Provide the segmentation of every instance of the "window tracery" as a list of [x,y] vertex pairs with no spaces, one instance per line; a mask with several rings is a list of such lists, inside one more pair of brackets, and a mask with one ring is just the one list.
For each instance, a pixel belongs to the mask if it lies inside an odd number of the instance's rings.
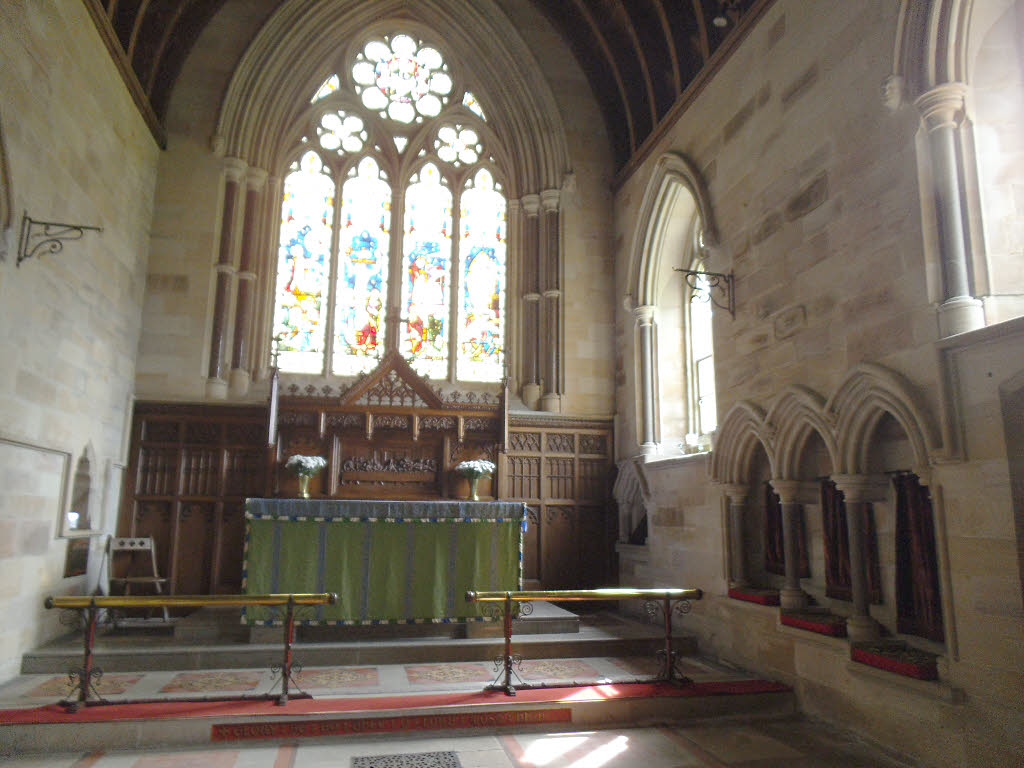
[[506,197],[484,128],[484,114],[475,97],[456,83],[440,50],[408,34],[370,38],[356,53],[346,72],[329,76],[312,96],[308,122],[295,126],[301,147],[284,180],[273,334],[279,369],[288,372],[350,376],[372,370],[387,349],[397,349],[418,373],[440,380],[497,381],[503,379],[505,345]]

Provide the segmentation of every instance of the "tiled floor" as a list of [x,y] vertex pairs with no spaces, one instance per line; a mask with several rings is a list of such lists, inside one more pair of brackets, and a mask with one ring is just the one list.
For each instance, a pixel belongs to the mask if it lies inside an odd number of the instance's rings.
[[[687,727],[657,727],[576,732],[457,736],[422,738],[353,738],[295,744],[210,747],[188,749],[75,753],[8,758],[11,768],[316,768],[349,768],[356,757],[419,754],[453,750],[462,768],[678,768],[721,766],[815,768],[894,768],[905,765],[822,723],[798,719],[763,722],[745,722]],[[381,762],[386,766],[428,768],[431,762]]]
[[[387,695],[480,690],[496,678],[495,665],[485,662],[449,662],[445,663],[314,667],[299,670],[294,676],[295,685],[318,698]],[[99,694],[110,701],[159,697],[169,699],[222,694],[261,694],[279,691],[278,678],[268,669],[222,669],[199,671],[156,671],[106,674],[95,683]],[[652,677],[657,672],[654,657],[596,658],[525,660],[519,672],[523,681],[529,683],[610,682]],[[67,675],[20,675],[0,688],[0,709],[13,709],[51,704],[69,695],[70,689]],[[750,675],[724,667],[709,660],[688,657],[679,661],[679,671],[696,681],[719,681],[749,679]]]

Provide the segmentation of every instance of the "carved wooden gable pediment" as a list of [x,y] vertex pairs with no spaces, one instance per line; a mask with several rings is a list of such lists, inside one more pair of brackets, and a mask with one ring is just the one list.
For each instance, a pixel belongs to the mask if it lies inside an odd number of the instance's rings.
[[394,351],[387,354],[376,368],[348,390],[341,399],[340,405],[345,408],[388,406],[436,409],[444,408],[444,404],[440,398],[422,377],[414,371],[400,354]]

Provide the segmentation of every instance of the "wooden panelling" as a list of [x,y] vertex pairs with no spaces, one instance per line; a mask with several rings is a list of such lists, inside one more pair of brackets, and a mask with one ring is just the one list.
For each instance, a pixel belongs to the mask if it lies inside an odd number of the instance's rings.
[[538,419],[515,416],[510,421],[506,452],[503,457],[502,498],[525,501],[530,507],[527,531],[524,537],[524,582],[528,588],[558,589],[609,586],[615,584],[614,547],[616,520],[612,510],[611,489],[613,480],[612,429],[610,422]]
[[247,407],[137,403],[134,415],[129,469],[118,533],[125,536],[151,536],[156,543],[159,574],[168,577],[171,593],[236,592],[240,589],[244,530],[244,498],[262,496],[266,489],[267,445],[267,408]]

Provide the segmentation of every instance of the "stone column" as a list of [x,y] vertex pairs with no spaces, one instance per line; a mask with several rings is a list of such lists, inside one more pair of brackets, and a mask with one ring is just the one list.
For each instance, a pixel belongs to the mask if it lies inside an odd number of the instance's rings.
[[230,393],[236,397],[244,397],[248,391],[252,375],[250,340],[253,320],[256,283],[256,234],[260,223],[262,192],[267,179],[267,173],[260,169],[250,168],[246,176],[247,191],[242,232],[242,242],[239,260],[237,295],[232,352],[232,368],[230,376]]
[[743,525],[748,486],[740,484],[727,484],[722,487],[728,502],[728,527],[730,588],[746,588],[749,584],[746,573],[745,560],[745,549],[743,537]]
[[228,317],[232,276],[236,271],[233,260],[235,224],[240,184],[246,172],[247,164],[238,158],[225,158],[225,180],[218,259],[214,267],[216,274],[215,293],[206,394],[210,399],[227,399],[228,384],[225,374],[225,359],[228,340]]
[[541,393],[540,382],[540,301],[539,224],[540,196],[527,194],[521,201],[523,215],[522,264],[523,333],[522,337],[523,361],[523,386],[522,395],[525,406],[535,410],[539,407]]
[[846,513],[849,549],[852,601],[852,614],[847,620],[847,634],[852,642],[876,640],[880,636],[878,624],[870,617],[870,597],[867,576],[868,557],[867,542],[864,535],[868,504],[885,498],[887,485],[884,477],[861,475],[837,475],[832,477],[838,490],[843,493]]
[[559,190],[545,190],[541,195],[542,216],[541,223],[540,258],[544,304],[542,345],[542,377],[544,393],[541,402],[541,410],[558,413],[561,409],[559,365],[560,351],[560,235]]
[[939,247],[942,263],[944,300],[939,309],[940,331],[944,337],[979,328],[985,324],[982,303],[970,295],[966,240],[963,225],[963,203],[961,199],[961,169],[957,154],[957,133],[964,114],[964,103],[967,87],[961,83],[947,83],[922,94],[915,102],[928,132],[934,189],[935,209],[939,230]]
[[637,348],[640,360],[640,391],[636,394],[641,403],[641,452],[645,455],[652,455],[656,453],[657,447],[655,439],[655,413],[654,362],[653,352],[654,338],[654,328],[653,323],[654,307],[650,305],[644,305],[634,308],[633,312],[639,336]]
[[799,539],[800,491],[803,483],[793,480],[773,479],[771,483],[773,490],[779,495],[783,520],[783,540],[785,579],[784,586],[780,593],[780,605],[783,610],[800,610],[806,606],[807,600],[800,584]]

